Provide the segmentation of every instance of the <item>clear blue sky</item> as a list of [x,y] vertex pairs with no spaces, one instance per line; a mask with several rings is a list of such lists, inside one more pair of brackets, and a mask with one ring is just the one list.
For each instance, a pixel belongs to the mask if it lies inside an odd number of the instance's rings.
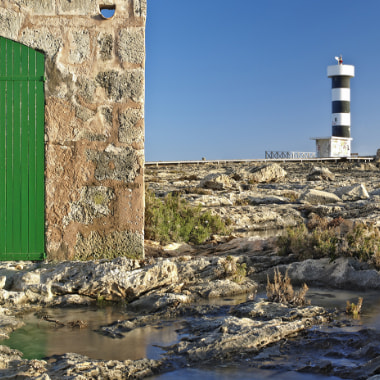
[[315,142],[309,138],[331,136],[331,79],[327,78],[327,66],[337,64],[333,57],[342,54],[344,63],[355,65],[355,77],[351,81],[351,121],[352,151],[361,155],[374,155],[380,146],[380,0],[173,0],[148,0],[148,12],[146,34],[146,102],[145,113],[146,161],[171,160],[232,159],[264,158],[265,150],[315,151]]

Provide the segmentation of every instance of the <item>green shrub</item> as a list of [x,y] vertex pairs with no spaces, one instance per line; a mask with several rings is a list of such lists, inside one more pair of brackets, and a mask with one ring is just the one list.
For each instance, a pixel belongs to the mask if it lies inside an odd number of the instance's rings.
[[380,232],[377,228],[372,225],[359,224],[354,227],[353,231],[347,234],[346,239],[349,251],[356,257],[363,261],[369,261],[378,266],[380,265],[379,258],[380,254],[379,250],[380,242]]
[[283,236],[280,236],[277,240],[277,245],[280,254],[285,255],[292,253],[297,255],[300,259],[313,258],[329,257],[333,259],[340,256],[348,256],[355,257],[362,261],[368,262],[375,265],[376,267],[380,267],[380,230],[371,224],[358,223],[352,227],[350,231],[342,233],[339,227],[343,220],[342,218],[336,218],[329,222],[321,218],[316,224],[315,220],[312,225],[309,224],[309,229],[303,224],[296,227],[288,228]]
[[295,227],[288,227],[286,230],[284,235],[278,237],[276,242],[279,249],[279,254],[286,255],[291,253],[295,253],[301,256],[303,251],[306,247],[305,246],[305,238],[308,232],[306,226],[302,224]]
[[218,216],[213,214],[209,211],[202,210],[201,206],[195,207],[191,205],[177,194],[169,194],[163,199],[157,198],[151,191],[146,191],[145,224],[145,238],[158,241],[162,244],[166,244],[170,242],[191,242],[196,244],[200,244],[210,239],[211,235],[216,234],[227,234],[228,230],[224,221]]

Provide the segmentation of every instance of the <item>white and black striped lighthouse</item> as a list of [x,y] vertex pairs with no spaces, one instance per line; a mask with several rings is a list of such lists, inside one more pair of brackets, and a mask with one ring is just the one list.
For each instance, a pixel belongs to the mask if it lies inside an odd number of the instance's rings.
[[351,156],[351,134],[350,89],[350,80],[354,75],[355,68],[351,65],[344,65],[342,56],[334,58],[338,61],[338,65],[332,65],[327,67],[327,75],[332,81],[332,137],[323,137],[313,138],[316,142],[316,153],[317,157],[347,157]]
[[350,80],[354,75],[354,66],[343,64],[342,56],[334,58],[338,61],[337,65],[328,66],[327,71],[328,77],[332,79],[332,136],[346,138],[351,138],[351,124],[350,101]]

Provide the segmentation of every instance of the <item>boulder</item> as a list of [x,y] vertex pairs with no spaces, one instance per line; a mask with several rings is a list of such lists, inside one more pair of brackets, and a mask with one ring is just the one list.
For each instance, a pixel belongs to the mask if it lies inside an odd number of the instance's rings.
[[366,188],[364,184],[355,184],[351,186],[345,186],[340,188],[335,191],[335,194],[339,197],[344,201],[354,201],[368,199],[369,195]]
[[309,203],[314,205],[327,204],[334,203],[342,201],[341,200],[336,194],[328,192],[312,189],[310,189],[303,193],[299,199],[300,202],[305,203]]
[[176,283],[178,279],[177,267],[172,261],[159,259],[155,264],[141,268],[138,261],[120,257],[110,262],[106,261],[100,262],[93,261],[85,262],[63,262],[54,267],[37,269],[33,272],[19,273],[14,279],[14,285],[19,294],[25,294],[30,301],[33,294],[38,298],[34,301],[50,302],[53,297],[71,294],[77,294],[95,299],[100,297],[105,300],[114,301],[126,300],[130,301],[136,298],[152,289]]
[[327,180],[332,181],[335,179],[335,175],[327,168],[323,167],[313,167],[310,173],[308,174],[307,179],[309,181]]
[[[294,262],[288,265],[280,265],[277,267],[282,274],[287,271],[293,285],[305,283],[310,286],[323,286],[332,288],[351,289],[353,290],[380,289],[380,274],[376,269],[371,269],[369,265],[352,258],[346,258],[342,257],[333,261],[329,258],[314,259],[310,259],[300,262]],[[272,276],[274,269],[272,268],[268,271],[263,271],[254,278],[259,282],[265,282],[268,275]]]
[[229,189],[236,186],[236,184],[234,180],[227,175],[223,174],[216,173],[212,173],[208,175],[200,182],[200,187],[215,190],[222,190]]
[[249,177],[249,180],[253,182],[259,183],[263,183],[276,182],[281,180],[284,179],[287,174],[287,173],[280,165],[276,164],[271,164],[263,166],[262,166],[258,168],[254,168],[251,172],[252,173]]

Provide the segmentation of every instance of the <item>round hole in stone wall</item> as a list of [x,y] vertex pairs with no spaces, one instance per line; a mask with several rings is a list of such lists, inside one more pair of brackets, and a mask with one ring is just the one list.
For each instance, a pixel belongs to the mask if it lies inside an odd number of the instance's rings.
[[110,5],[99,5],[100,15],[105,19],[110,19],[114,16],[116,9],[116,5],[112,4]]

